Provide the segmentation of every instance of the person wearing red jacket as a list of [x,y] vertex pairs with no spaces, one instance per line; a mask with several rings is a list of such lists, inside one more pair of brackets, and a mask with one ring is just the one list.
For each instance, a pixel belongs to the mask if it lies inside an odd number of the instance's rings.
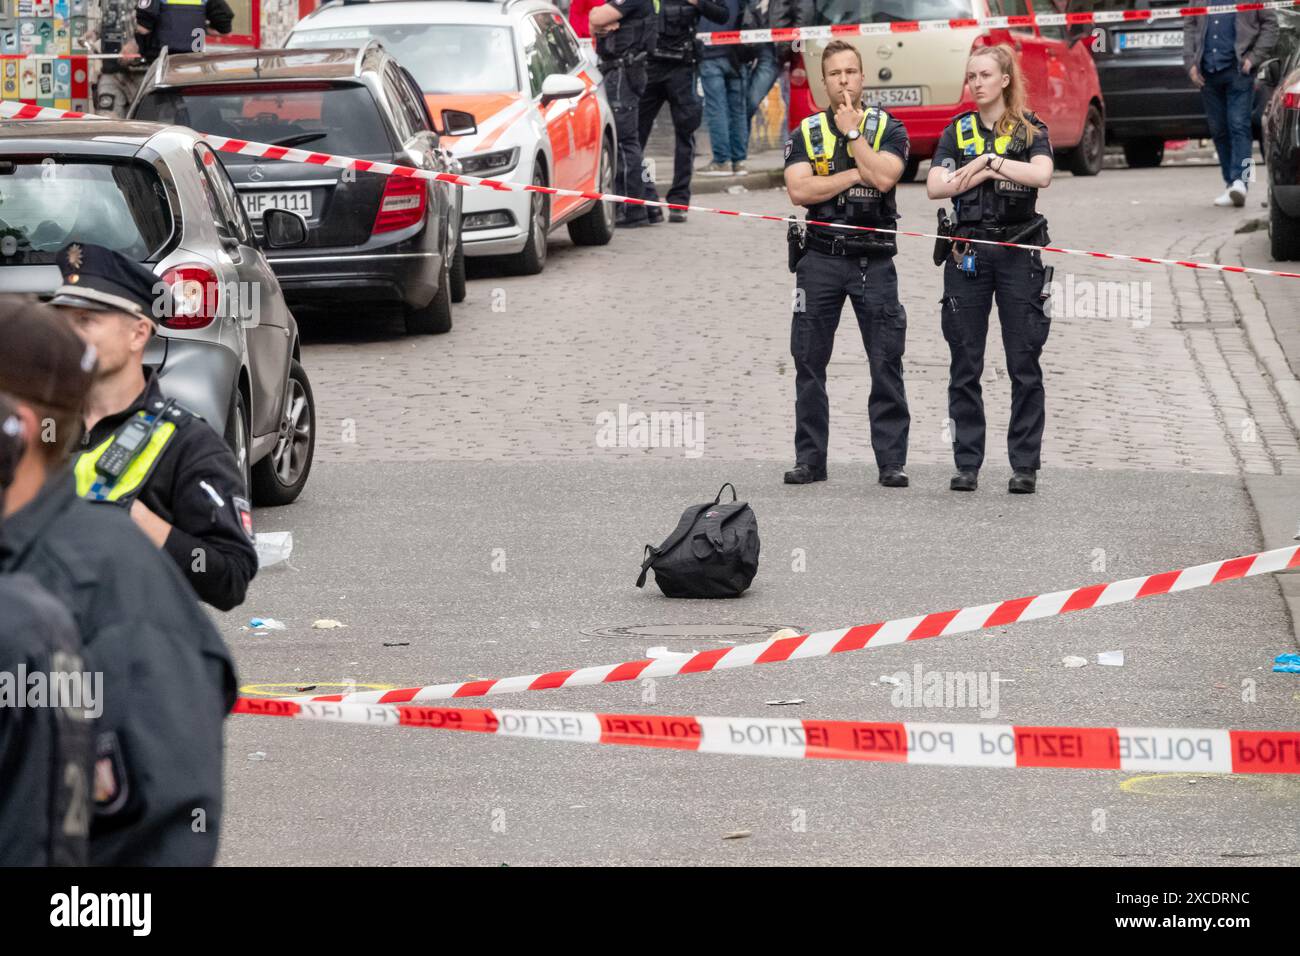
[[597,0],[572,0],[568,16],[572,27],[579,37],[590,39],[591,35],[588,17],[591,9],[597,5]]

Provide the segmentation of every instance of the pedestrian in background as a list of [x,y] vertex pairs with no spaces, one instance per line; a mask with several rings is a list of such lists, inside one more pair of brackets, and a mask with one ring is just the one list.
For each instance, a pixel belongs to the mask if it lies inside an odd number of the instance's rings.
[[[753,118],[792,55],[791,43],[760,42],[750,45],[746,70],[747,128],[752,129]],[[742,18],[742,30],[768,30],[799,25],[797,0],[746,0]]]
[[1270,10],[1253,10],[1188,18],[1184,31],[1184,64],[1193,83],[1200,88],[1211,137],[1215,144],[1226,189],[1213,203],[1217,206],[1243,206],[1247,196],[1252,154],[1252,121],[1254,94],[1254,74],[1260,63],[1270,56],[1278,38],[1277,14]]
[[582,38],[591,38],[589,20],[590,10],[596,5],[595,0],[573,0],[568,13],[568,19],[576,34]]
[[[699,69],[704,98],[704,109],[710,137],[712,161],[699,170],[703,175],[729,175],[749,172],[744,164],[747,156],[749,130],[747,116],[745,77],[739,58],[739,48],[734,45],[703,45]],[[700,19],[699,32],[734,31],[740,27],[743,0],[723,0],[728,11],[725,20]]]
[[[660,0],[658,32],[655,49],[649,54],[647,84],[639,105],[640,143],[643,154],[656,118],[665,102],[669,105],[675,136],[673,177],[667,196],[668,202],[688,206],[691,197],[690,186],[694,163],[694,137],[702,118],[702,108],[697,91],[697,43],[694,35],[702,16],[716,18],[726,17],[727,10],[721,0]],[[645,198],[651,201],[660,200],[652,177],[646,177]],[[661,222],[664,218],[662,208],[651,207],[647,210],[650,223]],[[675,223],[686,222],[685,210],[671,210],[669,220]]]

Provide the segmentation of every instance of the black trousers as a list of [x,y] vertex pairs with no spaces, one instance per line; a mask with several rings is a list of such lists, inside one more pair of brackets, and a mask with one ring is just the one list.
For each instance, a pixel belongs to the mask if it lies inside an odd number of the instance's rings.
[[958,270],[951,256],[944,266],[944,295],[942,301],[942,330],[950,348],[949,416],[952,422],[955,465],[958,470],[978,471],[984,460],[986,427],[981,384],[990,311],[996,298],[1007,367],[1013,385],[1007,450],[1012,468],[1018,470],[1040,469],[1040,450],[1045,421],[1045,398],[1040,356],[1051,329],[1042,293],[1044,273],[1040,252],[981,245],[976,247],[976,273],[973,278]]
[[902,364],[906,335],[906,313],[898,298],[897,277],[892,258],[884,256],[861,258],[832,256],[809,249],[800,261],[796,273],[796,298],[792,321],[791,348],[796,376],[795,462],[807,464],[817,472],[826,468],[829,428],[829,405],[826,384],[826,372],[846,297],[852,304],[868,359],[872,381],[868,405],[872,444],[878,468],[905,466],[910,422],[904,386]]
[[[638,199],[645,199],[642,169],[642,152],[639,134],[639,104],[646,87],[646,68],[643,60],[635,63],[624,64],[603,72],[606,92],[614,116],[616,139],[616,156],[614,190],[615,194]],[[617,215],[619,221],[647,221],[646,207],[619,204]]]
[[[693,63],[650,59],[647,71],[647,84],[639,105],[639,142],[643,153],[652,130],[653,124],[664,103],[669,105],[675,136],[673,176],[667,195],[667,202],[689,205],[691,176],[693,171],[695,133],[700,126],[703,114],[702,102],[696,93],[696,69]],[[651,200],[659,199],[654,180],[650,177],[645,186],[645,198]]]

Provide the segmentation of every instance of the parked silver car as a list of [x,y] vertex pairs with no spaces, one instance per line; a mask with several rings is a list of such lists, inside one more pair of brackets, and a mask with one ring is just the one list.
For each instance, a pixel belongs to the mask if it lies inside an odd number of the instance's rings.
[[312,389],[301,363],[298,329],[261,247],[277,248],[305,242],[306,224],[295,214],[279,209],[263,222],[268,238],[257,239],[218,155],[193,130],[149,123],[93,120],[7,121],[0,125],[0,291],[50,293],[62,282],[54,254],[71,240],[102,245],[132,257],[154,271],[175,295],[159,299],[177,304],[162,311],[158,332],[146,353],[146,362],[158,369],[163,392],[199,414],[224,436],[240,461],[255,502],[272,506],[294,501],[307,480],[314,450],[315,422]]

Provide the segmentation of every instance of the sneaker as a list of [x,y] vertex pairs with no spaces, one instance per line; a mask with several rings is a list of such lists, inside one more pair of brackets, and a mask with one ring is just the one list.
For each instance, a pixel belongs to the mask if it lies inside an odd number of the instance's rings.
[[669,214],[669,223],[685,223],[687,220],[687,212],[683,210],[671,210]]
[[696,170],[699,174],[712,176],[727,175],[731,175],[732,171],[728,163],[712,162]]
[[1230,190],[1226,190],[1212,202],[1217,207],[1229,207],[1235,205]]
[[1242,207],[1245,202],[1247,194],[1247,185],[1239,179],[1234,181],[1227,191],[1229,197],[1232,204],[1237,207]]
[[733,162],[731,165],[731,171],[733,175],[745,175],[749,173],[749,170],[742,160],[741,162]]

